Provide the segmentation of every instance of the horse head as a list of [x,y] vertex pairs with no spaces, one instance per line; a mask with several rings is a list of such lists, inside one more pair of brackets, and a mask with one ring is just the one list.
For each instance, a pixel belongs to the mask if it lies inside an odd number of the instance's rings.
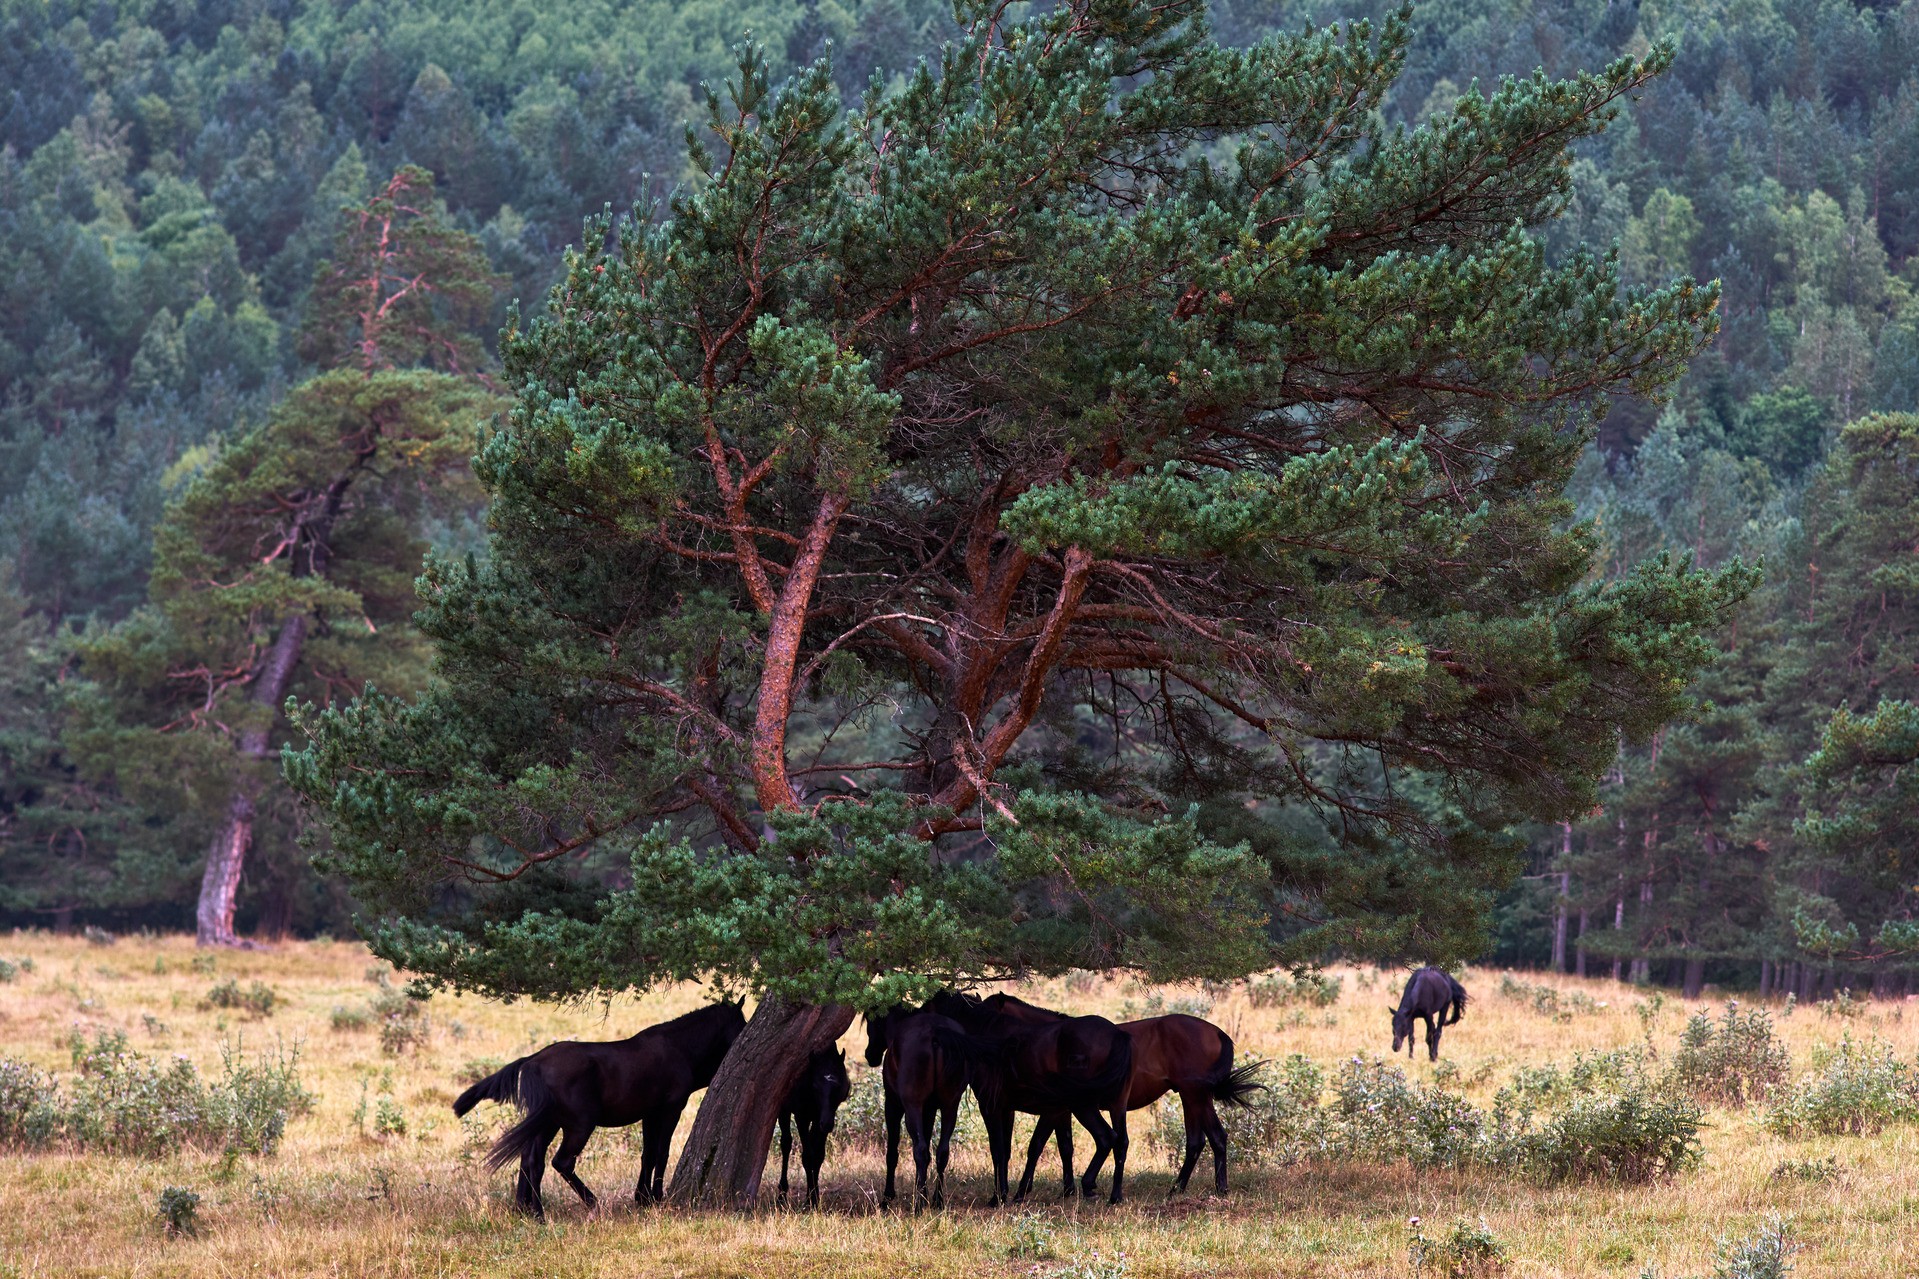
[[1392,1051],[1396,1055],[1404,1043],[1410,1055],[1412,1051],[1412,1041],[1414,1037],[1413,1015],[1410,1009],[1404,1006],[1395,1008],[1389,1005],[1389,1011],[1392,1018],[1393,1040]]

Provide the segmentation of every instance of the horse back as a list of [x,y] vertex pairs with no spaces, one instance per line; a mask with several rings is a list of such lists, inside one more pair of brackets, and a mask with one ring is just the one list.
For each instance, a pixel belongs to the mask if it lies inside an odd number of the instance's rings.
[[1168,1091],[1211,1085],[1223,1058],[1230,1070],[1233,1043],[1223,1030],[1202,1018],[1186,1014],[1169,1014],[1119,1024],[1119,1028],[1132,1037],[1133,1061],[1129,1103],[1134,1109],[1147,1105]]

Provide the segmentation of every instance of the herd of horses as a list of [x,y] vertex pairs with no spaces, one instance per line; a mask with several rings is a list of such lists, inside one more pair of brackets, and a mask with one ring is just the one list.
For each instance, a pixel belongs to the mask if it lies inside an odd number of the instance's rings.
[[[1183,1107],[1184,1156],[1171,1193],[1184,1191],[1204,1150],[1211,1148],[1216,1193],[1227,1191],[1228,1136],[1217,1107],[1245,1104],[1262,1087],[1253,1079],[1259,1064],[1234,1066],[1234,1043],[1224,1030],[1196,1016],[1176,1013],[1120,1023],[1046,1009],[1001,992],[985,997],[946,990],[916,1010],[901,1006],[865,1016],[865,1061],[881,1070],[886,1136],[884,1203],[894,1201],[902,1126],[913,1148],[915,1206],[943,1204],[943,1182],[960,1103],[970,1088],[986,1130],[993,1169],[992,1207],[1027,1197],[1048,1141],[1056,1143],[1066,1196],[1097,1194],[1098,1177],[1109,1154],[1113,1162],[1109,1202],[1122,1203],[1128,1147],[1127,1115],[1174,1093]],[[641,1124],[641,1168],[634,1199],[641,1204],[661,1199],[670,1141],[691,1094],[709,1085],[746,1021],[740,1003],[719,1001],[616,1042],[559,1042],[508,1064],[463,1092],[452,1107],[462,1117],[483,1100],[519,1107],[523,1117],[496,1140],[485,1161],[491,1170],[519,1163],[515,1202],[529,1216],[545,1219],[540,1188],[553,1139],[561,1138],[550,1164],[591,1210],[598,1198],[576,1173],[576,1161],[596,1128]],[[818,1178],[837,1111],[852,1089],[843,1051],[815,1051],[780,1109],[780,1202],[788,1196],[790,1157],[796,1128],[809,1207],[818,1203]],[[1442,1028],[1461,1019],[1467,992],[1448,973],[1428,966],[1412,974],[1393,1016],[1393,1051],[1413,1051],[1414,1021],[1424,1021],[1429,1055],[1436,1061]],[[1018,1189],[1008,1186],[1016,1114],[1037,1116]],[[1090,1133],[1095,1149],[1078,1182],[1074,1182],[1073,1121]]]

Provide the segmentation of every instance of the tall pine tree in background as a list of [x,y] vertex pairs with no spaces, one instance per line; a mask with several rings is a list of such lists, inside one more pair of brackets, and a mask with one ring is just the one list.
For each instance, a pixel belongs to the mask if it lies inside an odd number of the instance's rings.
[[[1713,330],[1714,292],[1685,281],[1626,292],[1611,261],[1582,252],[1553,267],[1526,232],[1564,207],[1571,147],[1670,62],[1666,51],[1570,81],[1515,81],[1407,134],[1377,115],[1406,54],[1409,17],[1222,48],[1207,36],[1203,4],[1062,3],[1015,24],[982,5],[933,63],[847,119],[824,64],[775,89],[756,51],[708,110],[719,153],[694,152],[701,179],[659,225],[592,226],[541,316],[505,340],[514,414],[477,463],[493,501],[491,555],[430,565],[424,614],[439,678],[416,700],[379,696],[300,720],[312,743],[287,768],[328,824],[337,867],[376,917],[375,950],[446,985],[554,998],[705,976],[766,996],[707,1094],[673,1183],[680,1198],[753,1199],[777,1104],[812,1046],[839,1035],[853,1013],[949,982],[1079,965],[1132,968],[1157,978],[1237,975],[1273,962],[1272,916],[1286,916],[1301,952],[1472,948],[1485,885],[1508,873],[1507,826],[1584,812],[1622,734],[1640,740],[1674,716],[1745,578],[1652,561],[1613,585],[1581,587],[1594,547],[1561,496],[1606,394],[1663,389]],[[619,879],[582,873],[577,854],[613,848],[630,864]]]
[[[376,677],[386,686],[408,686],[421,658],[407,615],[426,525],[474,505],[468,460],[495,403],[475,379],[406,366],[427,361],[475,373],[480,347],[462,326],[475,308],[484,315],[494,282],[474,237],[444,227],[429,174],[406,169],[365,205],[344,210],[336,257],[318,269],[307,336],[317,353],[349,362],[296,387],[264,422],[218,447],[173,499],[157,531],[150,606],[84,647],[87,674],[111,694],[75,739],[97,769],[126,789],[154,797],[169,788],[211,828],[195,918],[201,945],[235,945],[235,903],[277,750],[282,704],[290,694],[326,703]],[[269,932],[285,927],[288,904],[264,921]]]

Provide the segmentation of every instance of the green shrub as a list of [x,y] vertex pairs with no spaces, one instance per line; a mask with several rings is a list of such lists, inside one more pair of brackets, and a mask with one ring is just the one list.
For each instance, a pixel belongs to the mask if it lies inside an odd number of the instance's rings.
[[10,961],[0,960],[0,984],[10,983],[17,979],[19,971],[18,967]]
[[1416,1275],[1434,1274],[1443,1279],[1493,1279],[1507,1270],[1507,1251],[1482,1220],[1475,1224],[1462,1219],[1454,1222],[1445,1235],[1437,1239],[1430,1239],[1421,1232],[1419,1220],[1415,1217],[1409,1255],[1412,1268]]
[[373,1120],[374,1134],[382,1139],[391,1136],[404,1136],[407,1132],[407,1122],[402,1107],[389,1097],[382,1097],[378,1099]]
[[1717,1103],[1737,1108],[1765,1099],[1789,1080],[1791,1063],[1788,1051],[1775,1032],[1769,1013],[1757,1008],[1741,1014],[1737,1000],[1729,1001],[1720,1020],[1715,1023],[1703,1013],[1695,1013],[1686,1026],[1672,1061],[1671,1076],[1674,1086],[1704,1103]]
[[1343,1158],[1376,1161],[1406,1158],[1418,1167],[1459,1167],[1478,1157],[1485,1114],[1457,1095],[1411,1083],[1398,1065],[1356,1056],[1343,1062],[1333,1084],[1334,1100],[1321,1140],[1323,1150]]
[[269,1016],[279,1001],[278,993],[258,980],[243,990],[236,979],[230,978],[209,990],[205,1003],[213,1007],[242,1011],[256,1017]]
[[857,1069],[852,1071],[849,1095],[837,1113],[835,1127],[830,1139],[839,1150],[857,1149],[884,1150],[885,1134],[883,1083],[878,1069]]
[[1699,1106],[1689,1097],[1665,1095],[1643,1081],[1634,1081],[1615,1093],[1577,1097],[1567,1108],[1550,1116],[1539,1129],[1507,1135],[1501,1153],[1503,1160],[1531,1171],[1549,1181],[1588,1179],[1641,1183],[1668,1178],[1698,1163],[1701,1154],[1697,1135],[1701,1117]]
[[1722,1238],[1718,1243],[1713,1279],[1785,1279],[1792,1271],[1791,1258],[1804,1247],[1793,1239],[1791,1223],[1772,1213],[1755,1233],[1742,1239]]
[[198,1233],[199,1223],[197,1211],[202,1198],[195,1192],[181,1187],[169,1186],[164,1189],[159,1197],[157,1215],[167,1236],[190,1236]]
[[0,1147],[38,1149],[49,1145],[59,1136],[63,1121],[58,1085],[53,1077],[26,1063],[7,1058],[0,1058]]
[[1766,1126],[1781,1136],[1817,1135],[1862,1135],[1876,1133],[1890,1124],[1910,1121],[1919,1116],[1919,1098],[1915,1098],[1915,1083],[1907,1064],[1897,1059],[1890,1045],[1876,1039],[1859,1044],[1848,1034],[1839,1045],[1816,1053],[1813,1074],[1802,1078],[1796,1086],[1785,1090],[1766,1116]]
[[372,1023],[372,1016],[366,1009],[337,1005],[330,1012],[330,1026],[337,1031],[357,1031],[367,1029]]
[[1821,1159],[1789,1160],[1779,1162],[1770,1175],[1770,1180],[1777,1182],[1797,1182],[1820,1183],[1837,1180],[1843,1175],[1834,1155]]
[[1550,985],[1526,983],[1509,974],[1501,976],[1500,995],[1530,1004],[1534,1011],[1562,1022],[1570,1021],[1574,1013],[1590,1014],[1600,1010],[1606,1006],[1578,990],[1563,991]]
[[1276,1007],[1297,1003],[1325,1007],[1337,1003],[1342,990],[1342,979],[1309,970],[1290,980],[1275,973],[1247,986],[1247,997],[1255,1008]]
[[506,1064],[503,1059],[494,1057],[468,1059],[455,1072],[456,1081],[466,1084],[475,1084],[497,1072]]
[[62,1143],[79,1148],[157,1158],[187,1147],[265,1154],[274,1151],[288,1117],[310,1111],[314,1099],[297,1082],[297,1051],[246,1062],[235,1049],[226,1050],[222,1078],[208,1086],[185,1057],[159,1063],[127,1049],[124,1034],[102,1030],[91,1044],[76,1032],[70,1041],[77,1075],[64,1095],[56,1081],[18,1062],[0,1061],[0,1144],[37,1148]]
[[1010,1259],[1046,1260],[1056,1256],[1056,1230],[1048,1218],[1039,1213],[1027,1211],[1017,1214],[1009,1224],[1006,1253]]

